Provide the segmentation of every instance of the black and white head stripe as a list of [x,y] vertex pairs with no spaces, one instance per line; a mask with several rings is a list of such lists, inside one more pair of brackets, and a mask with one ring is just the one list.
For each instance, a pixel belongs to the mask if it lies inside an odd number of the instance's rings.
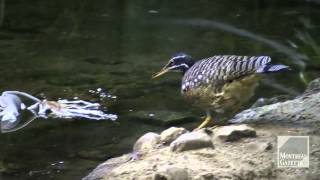
[[170,59],[169,62],[173,62],[174,60],[188,58],[186,57],[190,57],[190,56],[184,53],[179,53],[177,54]]
[[189,55],[183,54],[177,54],[176,56],[172,57],[169,61],[173,62],[175,60],[183,58],[185,58]]
[[181,68],[185,69],[189,69],[189,65],[188,65],[184,63],[181,64],[168,67],[173,70],[177,69],[181,69]]

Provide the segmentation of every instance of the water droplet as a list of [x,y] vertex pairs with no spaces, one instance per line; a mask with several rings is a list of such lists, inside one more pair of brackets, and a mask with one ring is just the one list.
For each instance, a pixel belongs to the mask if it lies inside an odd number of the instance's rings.
[[155,14],[159,13],[159,11],[155,10],[149,10],[148,13]]

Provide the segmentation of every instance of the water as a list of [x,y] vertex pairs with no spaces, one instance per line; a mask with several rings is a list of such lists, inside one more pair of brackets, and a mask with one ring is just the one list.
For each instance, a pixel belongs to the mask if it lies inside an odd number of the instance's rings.
[[[118,97],[114,99],[106,99],[100,102],[112,113],[119,115],[117,122],[107,121],[48,119],[38,119],[22,130],[12,133],[0,134],[0,177],[7,180],[20,179],[79,179],[84,176],[98,164],[106,159],[129,152],[136,138],[148,131],[158,132],[167,127],[160,119],[184,119],[188,122],[198,119],[204,113],[189,106],[180,96],[179,87],[181,76],[177,74],[168,75],[155,81],[151,80],[151,75],[160,69],[172,54],[183,51],[197,58],[207,57],[217,54],[260,55],[271,55],[275,63],[283,63],[289,65],[295,70],[291,73],[276,75],[260,86],[255,97],[271,97],[283,94],[295,94],[304,90],[305,86],[298,73],[303,71],[307,81],[319,76],[319,4],[315,2],[306,2],[301,0],[283,2],[273,1],[240,1],[236,2],[216,1],[156,1],[152,0],[135,2],[131,1],[43,1],[6,1],[4,22],[0,34],[0,91],[11,90],[25,91],[36,96],[51,99],[78,97],[85,100],[97,100],[88,90],[101,88]],[[179,124],[187,127],[194,127],[195,122]],[[308,60],[300,61],[303,56]],[[305,68],[301,62],[306,62]]]

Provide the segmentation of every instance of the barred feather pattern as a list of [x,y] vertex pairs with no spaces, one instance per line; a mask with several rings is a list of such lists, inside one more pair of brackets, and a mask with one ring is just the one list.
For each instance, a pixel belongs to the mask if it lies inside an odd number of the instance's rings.
[[182,82],[181,89],[183,93],[191,89],[196,88],[200,86],[214,86],[218,88],[223,86],[224,84],[259,72],[256,71],[264,67],[271,62],[271,58],[268,56],[247,56],[225,55],[219,55],[197,61],[191,68],[187,70],[183,77]]

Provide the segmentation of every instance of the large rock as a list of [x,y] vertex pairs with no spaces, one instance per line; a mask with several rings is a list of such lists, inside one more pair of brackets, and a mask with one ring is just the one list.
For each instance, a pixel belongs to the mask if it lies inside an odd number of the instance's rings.
[[161,143],[160,142],[160,135],[157,134],[152,132],[149,132],[140,137],[135,143],[133,149],[135,152],[139,152],[148,151],[148,150],[156,148],[157,144]]
[[92,172],[82,179],[83,180],[98,180],[103,179],[103,177],[108,175],[113,169],[122,165],[125,163],[129,162],[131,159],[131,154],[127,154],[119,157],[113,158],[112,158],[97,166]]
[[160,134],[161,138],[161,142],[164,144],[168,144],[175,140],[176,139],[181,135],[187,132],[188,131],[184,128],[171,127],[171,128],[165,130]]
[[235,123],[276,123],[283,122],[281,123],[300,124],[309,125],[313,123],[319,122],[320,118],[320,113],[318,113],[320,108],[320,78],[315,80],[310,83],[307,89],[302,95],[295,98],[295,99],[264,106],[245,110],[238,114],[228,122]]
[[196,149],[209,147],[213,148],[213,145],[211,137],[206,130],[200,130],[198,131],[192,132],[183,134],[178,138],[171,143],[170,146],[171,150],[175,152],[179,152],[183,151],[192,150]]
[[256,131],[251,127],[245,124],[241,124],[243,125],[234,125],[224,126],[218,127],[213,130],[214,134],[214,138],[215,140],[226,141],[235,141],[242,138],[247,137],[256,137]]

